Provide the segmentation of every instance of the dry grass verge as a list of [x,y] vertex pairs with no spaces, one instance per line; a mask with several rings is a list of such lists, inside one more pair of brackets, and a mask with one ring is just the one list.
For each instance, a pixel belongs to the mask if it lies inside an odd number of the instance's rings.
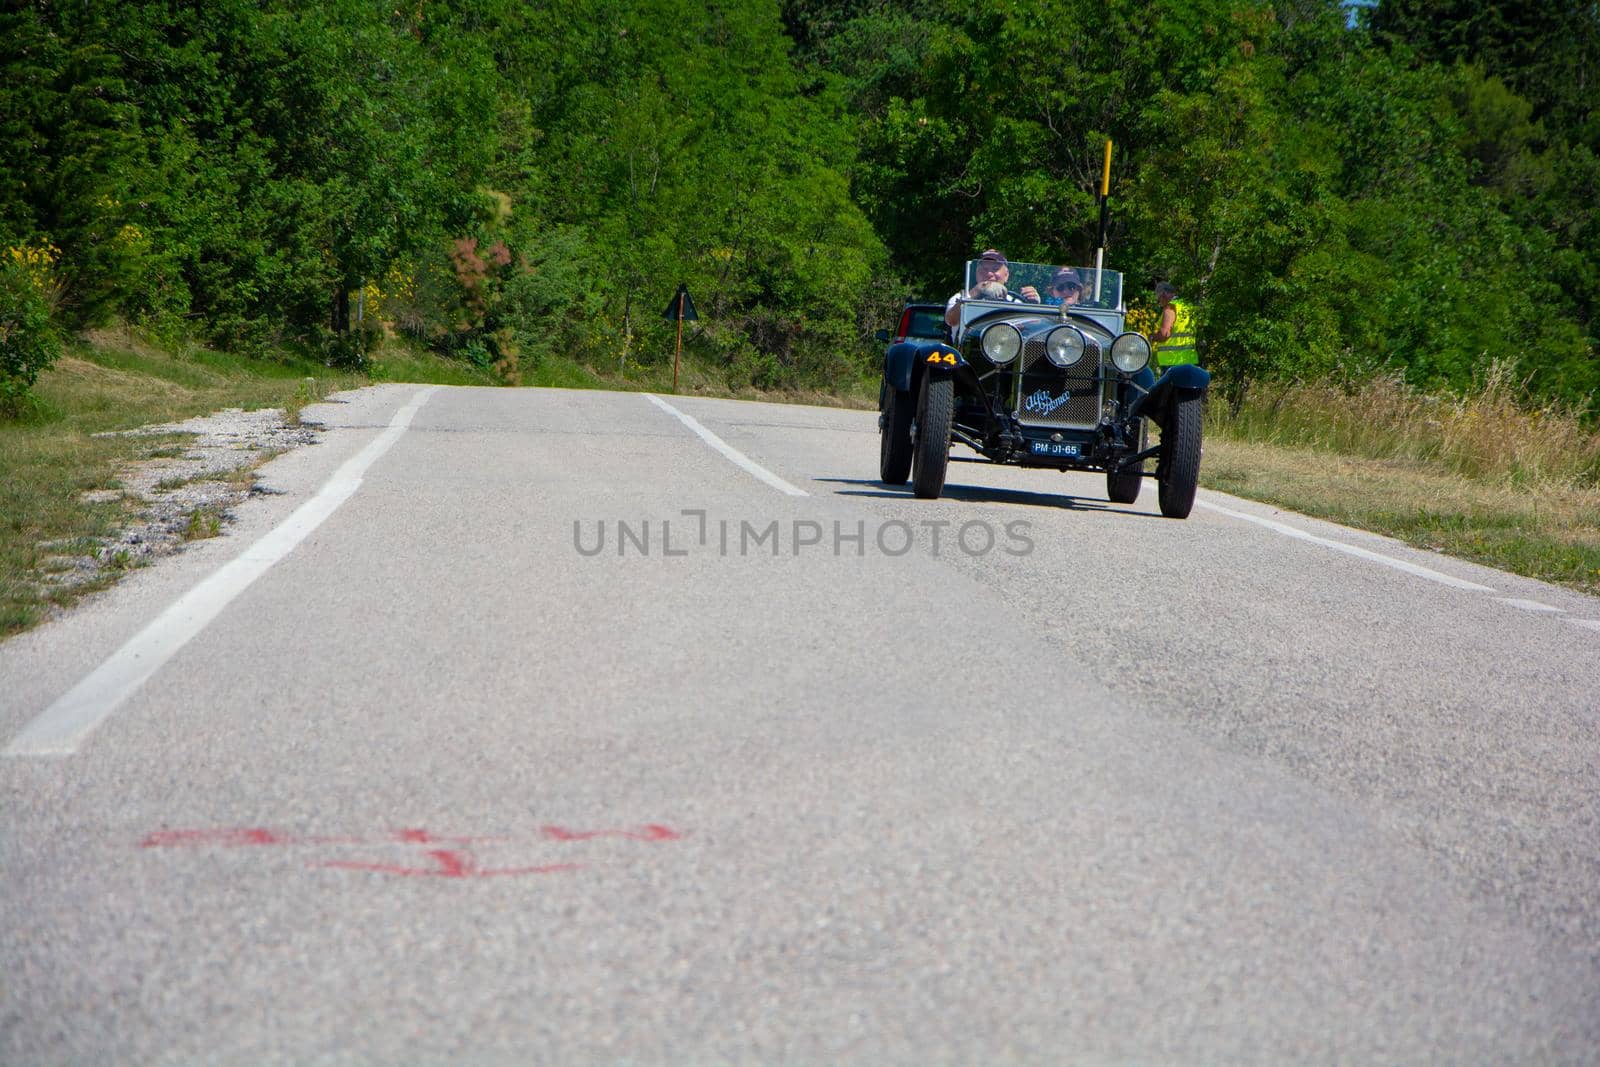
[[1496,367],[1479,393],[1453,398],[1428,397],[1392,379],[1378,379],[1350,392],[1328,384],[1298,384],[1262,391],[1231,420],[1214,404],[1209,421],[1203,483],[1210,487],[1401,539],[1414,545],[1481,562],[1494,567],[1600,594],[1600,435],[1560,407],[1521,405],[1508,370]]
[[1234,419],[1222,420],[1219,406],[1212,411],[1213,428],[1236,439],[1380,459],[1416,461],[1478,481],[1544,488],[1600,488],[1600,434],[1558,404],[1530,405],[1521,399],[1523,392],[1509,364],[1492,365],[1481,390],[1461,396],[1443,397],[1422,393],[1394,377],[1378,377],[1349,390],[1331,382],[1260,386]]

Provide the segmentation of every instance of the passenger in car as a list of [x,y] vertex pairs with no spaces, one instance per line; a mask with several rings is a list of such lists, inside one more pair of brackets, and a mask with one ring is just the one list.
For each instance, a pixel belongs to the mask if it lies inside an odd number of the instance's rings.
[[1076,271],[1068,266],[1057,269],[1052,278],[1049,292],[1043,299],[1043,303],[1051,306],[1074,305],[1078,303],[1082,294],[1082,284]]

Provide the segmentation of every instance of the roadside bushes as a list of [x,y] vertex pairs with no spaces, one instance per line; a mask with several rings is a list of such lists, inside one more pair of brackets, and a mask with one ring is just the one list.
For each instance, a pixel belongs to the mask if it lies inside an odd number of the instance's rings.
[[0,415],[13,416],[19,413],[39,373],[53,364],[62,352],[62,340],[52,321],[53,303],[60,291],[55,272],[55,253],[49,246],[22,245],[10,248],[0,262]]

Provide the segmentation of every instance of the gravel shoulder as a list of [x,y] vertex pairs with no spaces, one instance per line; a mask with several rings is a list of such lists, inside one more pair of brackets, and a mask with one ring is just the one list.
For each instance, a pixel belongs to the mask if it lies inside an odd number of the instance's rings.
[[48,543],[47,580],[58,587],[73,588],[102,582],[129,568],[143,566],[179,550],[191,541],[220,535],[234,518],[234,509],[249,497],[272,491],[259,485],[252,472],[277,455],[315,442],[321,427],[274,408],[248,411],[232,408],[204,416],[99,435],[164,438],[188,436],[189,440],[170,448],[156,448],[146,457],[119,468],[116,487],[83,493],[84,502],[125,502],[133,517],[112,536],[92,546],[73,541]]

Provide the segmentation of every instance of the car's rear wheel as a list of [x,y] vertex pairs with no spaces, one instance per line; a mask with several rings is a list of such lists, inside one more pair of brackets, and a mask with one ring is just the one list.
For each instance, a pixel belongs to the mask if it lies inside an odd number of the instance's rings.
[[880,433],[880,478],[886,484],[901,485],[906,482],[912,468],[912,449],[911,428],[914,410],[910,392],[901,392],[886,384],[884,390],[885,396]]
[[1191,512],[1197,488],[1202,446],[1202,399],[1198,396],[1182,397],[1175,403],[1163,429],[1158,496],[1161,514],[1170,518],[1186,518]]
[[936,499],[942,494],[948,462],[954,398],[953,381],[926,374],[921,387],[914,436],[912,478],[914,494],[919,498]]

